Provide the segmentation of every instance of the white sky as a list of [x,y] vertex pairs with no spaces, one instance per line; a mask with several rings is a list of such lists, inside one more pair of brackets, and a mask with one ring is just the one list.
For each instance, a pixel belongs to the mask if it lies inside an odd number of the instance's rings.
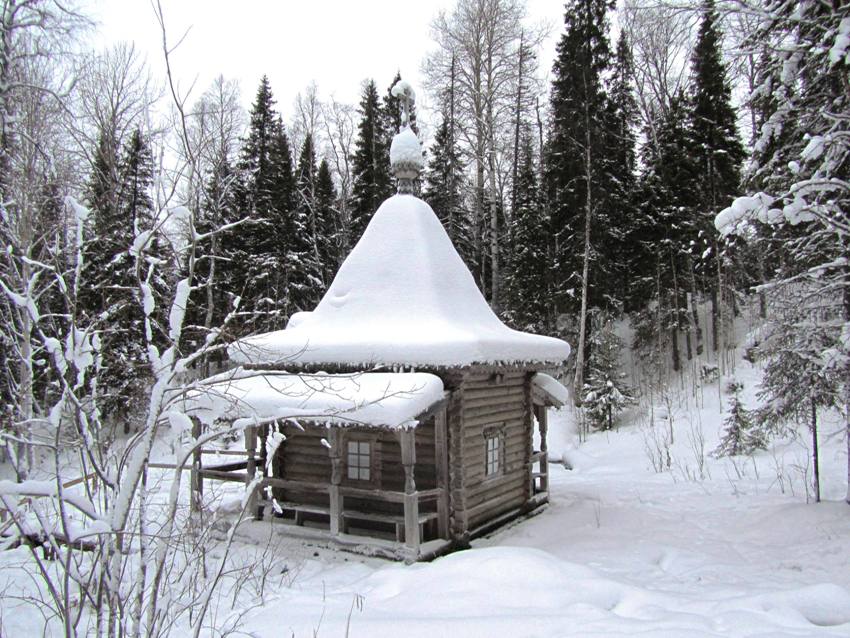
[[[296,94],[315,81],[322,99],[332,95],[341,101],[357,104],[363,79],[374,78],[382,95],[398,70],[421,94],[420,63],[433,44],[429,34],[431,21],[440,9],[450,9],[454,0],[423,0],[416,2],[389,0],[162,0],[170,43],[175,43],[188,28],[188,35],[172,57],[172,65],[184,93],[195,82],[190,102],[205,90],[217,74],[239,81],[246,109],[251,105],[261,76],[267,73],[278,108],[288,122]],[[149,0],[91,0],[90,11],[99,24],[93,45],[97,47],[120,41],[132,41],[146,55],[156,77],[164,77],[160,32]],[[553,27],[540,58],[541,70],[547,73],[551,68],[555,44],[563,28],[563,4],[557,0],[528,0],[529,17],[535,22],[545,21]]]

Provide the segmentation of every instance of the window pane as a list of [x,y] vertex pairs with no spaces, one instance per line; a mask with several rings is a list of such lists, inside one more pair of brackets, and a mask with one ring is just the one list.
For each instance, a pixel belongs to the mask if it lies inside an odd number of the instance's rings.
[[357,479],[358,477],[358,468],[354,466],[350,465],[349,464],[348,471],[348,478],[351,479]]
[[360,468],[359,473],[359,478],[362,480],[370,480],[370,469],[367,467],[363,468]]
[[349,441],[348,444],[348,449],[349,453],[356,453],[358,450],[358,443],[355,441]]

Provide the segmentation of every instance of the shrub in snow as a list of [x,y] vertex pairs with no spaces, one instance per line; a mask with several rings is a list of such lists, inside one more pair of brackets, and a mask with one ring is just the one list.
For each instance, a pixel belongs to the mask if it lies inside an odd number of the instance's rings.
[[628,405],[634,402],[632,391],[625,383],[625,374],[619,371],[619,357],[623,342],[614,332],[612,319],[606,313],[597,312],[593,318],[593,330],[590,337],[587,381],[584,386],[583,408],[590,422],[596,429],[609,430],[613,428],[617,417]]
[[767,434],[754,419],[754,412],[745,408],[741,399],[742,383],[732,381],[727,385],[727,390],[731,395],[729,414],[724,421],[724,428],[720,443],[713,453],[715,457],[732,456],[750,454],[756,450],[766,448],[768,440]]

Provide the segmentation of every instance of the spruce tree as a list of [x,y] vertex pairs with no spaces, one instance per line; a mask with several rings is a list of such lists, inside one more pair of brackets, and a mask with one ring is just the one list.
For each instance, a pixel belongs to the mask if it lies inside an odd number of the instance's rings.
[[[761,195],[736,202],[735,210],[725,210],[714,222],[725,235],[736,229],[746,238],[754,224],[771,225],[776,239],[770,261],[776,270],[765,273],[776,301],[800,295],[799,301],[772,308],[768,316],[789,338],[765,352],[769,362],[765,382],[776,389],[771,396],[781,404],[809,404],[810,422],[816,424],[819,399],[831,393],[816,389],[821,385],[839,392],[844,414],[847,448],[850,453],[850,383],[850,357],[846,339],[850,324],[850,268],[847,264],[847,234],[850,197],[850,148],[846,142],[850,129],[850,95],[847,90],[848,57],[845,37],[850,19],[850,6],[846,2],[794,3],[766,0],[760,13],[762,20],[753,40],[764,55],[763,79],[755,92],[765,106],[752,164],[753,187],[766,191]],[[795,378],[808,368],[808,373],[817,373],[823,384]],[[850,456],[848,452],[846,501],[850,504]],[[785,383],[779,373],[784,368],[792,372]]]
[[632,390],[625,384],[625,373],[619,372],[620,367],[619,358],[623,343],[615,332],[611,315],[604,311],[597,311],[593,313],[588,363],[588,372],[584,390],[582,406],[592,425],[601,430],[611,430],[615,425],[619,414],[634,401]]
[[745,455],[767,447],[767,436],[763,429],[758,426],[751,411],[744,407],[740,394],[744,386],[739,382],[733,381],[728,384],[727,389],[732,395],[730,402],[729,414],[724,421],[724,427],[720,442],[713,455],[717,457],[728,456]]
[[359,108],[360,119],[352,164],[353,183],[349,208],[350,220],[347,236],[347,246],[352,246],[358,241],[370,219],[381,203],[393,193],[388,157],[387,134],[384,128],[385,120],[374,81],[369,80],[364,86]]
[[293,311],[311,310],[321,298],[325,290],[319,245],[322,241],[319,236],[324,227],[324,221],[319,216],[320,212],[316,206],[317,176],[316,158],[313,145],[312,136],[308,134],[303,142],[296,171],[296,180],[297,200],[291,219],[290,251],[287,260],[290,273],[289,290]]
[[244,141],[238,169],[240,174],[236,200],[237,216],[250,220],[228,237],[227,253],[233,267],[229,277],[233,287],[231,292],[241,297],[240,312],[242,319],[236,330],[237,335],[283,328],[290,309],[288,305],[288,275],[286,257],[289,253],[288,241],[293,235],[290,220],[294,200],[293,191],[292,162],[287,138],[278,114],[274,110],[274,101],[268,79],[263,76],[250,115],[249,133]]
[[681,368],[679,332],[692,324],[687,315],[687,293],[694,292],[693,260],[691,251],[693,238],[699,234],[699,225],[693,214],[698,199],[693,184],[699,179],[700,169],[693,155],[686,98],[681,94],[672,98],[670,107],[655,126],[657,133],[655,147],[645,146],[643,172],[634,219],[629,225],[625,240],[630,247],[630,266],[632,273],[627,308],[639,311],[653,305],[653,314],[660,325],[655,326],[657,343],[668,342],[672,345],[671,357],[674,370]]
[[[550,102],[552,121],[547,150],[547,187],[556,247],[553,281],[559,282],[553,297],[559,312],[577,313],[581,304],[582,277],[586,227],[590,225],[589,307],[605,305],[606,264],[598,251],[607,226],[605,215],[606,173],[611,166],[606,157],[608,129],[606,118],[607,99],[603,79],[610,67],[611,54],[608,38],[607,13],[612,6],[610,0],[574,0],[566,5],[565,30],[557,47]],[[591,220],[585,215],[588,207],[591,211]]]
[[[206,237],[196,243],[194,268],[195,288],[190,297],[183,334],[188,348],[196,348],[205,340],[210,331],[222,325],[226,317],[233,308],[236,270],[229,249],[233,244],[234,235],[240,231],[239,227],[219,231],[223,226],[240,220],[235,201],[235,189],[237,175],[228,157],[224,154],[210,169],[206,177],[200,209],[195,217],[195,232]],[[219,359],[223,353],[213,353],[211,358]]]
[[608,276],[614,279],[614,284],[606,287],[618,302],[624,302],[630,291],[633,274],[631,263],[636,257],[635,245],[627,240],[629,229],[635,218],[634,209],[636,198],[636,138],[634,128],[638,119],[638,108],[632,85],[634,74],[632,55],[627,36],[623,31],[617,43],[610,82],[607,119],[609,123],[606,157],[608,162],[607,177],[608,212],[607,217],[608,232],[602,237],[603,244],[598,250],[609,257]]
[[341,253],[342,230],[338,207],[337,194],[328,162],[323,158],[319,166],[316,178],[316,186],[314,203],[317,219],[321,221],[318,233],[318,249],[321,260],[325,287],[329,286],[334,277],[343,257]]
[[472,270],[474,262],[474,234],[469,212],[465,204],[463,193],[467,185],[459,152],[452,133],[449,119],[444,117],[430,150],[424,181],[423,198],[432,208],[440,220],[458,252],[468,267]]
[[614,307],[612,267],[613,255],[605,253],[606,246],[610,245],[611,199],[608,195],[611,188],[607,98],[603,81],[610,64],[607,13],[614,5],[610,0],[575,0],[566,5],[564,34],[558,44],[550,99],[551,123],[547,159],[547,196],[554,235],[553,301],[558,313],[568,312],[578,315],[578,334],[574,336],[576,355],[573,397],[577,404],[581,402],[584,375],[587,371],[588,324],[589,308]]
[[549,269],[547,247],[547,226],[540,200],[539,186],[537,179],[538,171],[534,159],[534,148],[527,130],[522,139],[516,186],[516,204],[512,219],[511,234],[513,238],[512,261],[506,265],[506,292],[505,317],[512,326],[522,331],[546,332],[549,327],[545,324],[549,313]]
[[703,285],[712,294],[712,347],[717,350],[720,330],[722,296],[724,292],[721,288],[723,276],[722,259],[713,226],[714,216],[731,202],[740,185],[740,171],[744,153],[736,127],[736,114],[731,102],[731,88],[722,58],[721,33],[713,0],[705,0],[696,45],[691,59],[692,69],[690,104],[690,133],[699,169],[699,178],[690,186],[697,195],[696,206],[692,211],[696,233],[688,238],[689,245],[693,246],[692,258]]
[[[99,328],[101,363],[99,378],[100,409],[107,419],[120,418],[126,432],[130,427],[129,417],[134,401],[141,400],[145,384],[151,377],[147,367],[145,317],[144,308],[150,302],[141,297],[141,283],[145,284],[149,297],[155,304],[150,317],[153,328],[151,336],[155,343],[161,336],[158,326],[162,324],[161,307],[166,286],[162,274],[168,270],[162,242],[156,233],[153,204],[150,195],[153,172],[152,158],[149,147],[140,131],[136,130],[128,141],[116,169],[116,182],[112,182],[108,146],[101,145],[90,182],[89,201],[92,205],[91,238],[84,248],[84,262],[80,287],[84,311]],[[143,253],[134,254],[130,251],[136,242]],[[135,241],[142,233],[147,233],[147,241]]]

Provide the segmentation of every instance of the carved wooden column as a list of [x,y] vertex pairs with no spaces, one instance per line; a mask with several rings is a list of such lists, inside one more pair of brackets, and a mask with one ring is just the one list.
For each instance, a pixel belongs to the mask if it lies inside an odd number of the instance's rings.
[[403,429],[400,433],[402,460],[405,476],[404,514],[405,520],[405,545],[409,552],[408,560],[412,562],[418,559],[419,554],[420,538],[418,499],[414,477],[414,469],[416,460],[415,451],[415,431],[411,429]]
[[435,449],[436,471],[436,485],[441,491],[437,501],[438,525],[439,538],[449,539],[449,483],[447,427],[447,411],[444,406],[435,416]]
[[548,408],[545,406],[541,406],[538,412],[538,421],[541,441],[540,446],[541,455],[540,462],[541,484],[541,491],[548,493],[549,489],[548,466],[548,448],[547,443],[548,421]]
[[339,535],[341,531],[344,531],[344,522],[342,514],[343,510],[343,498],[340,492],[340,487],[342,480],[342,445],[341,436],[338,428],[331,427],[329,431],[329,441],[331,446],[329,450],[329,454],[331,462],[331,481],[328,489],[329,495],[329,519],[330,533],[335,536]]

